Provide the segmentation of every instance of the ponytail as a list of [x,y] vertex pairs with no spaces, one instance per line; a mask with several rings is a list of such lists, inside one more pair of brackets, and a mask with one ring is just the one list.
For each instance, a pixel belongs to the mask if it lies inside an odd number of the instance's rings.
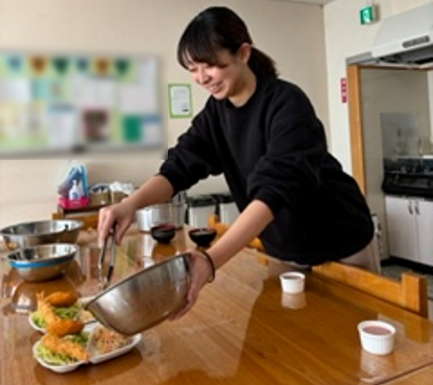
[[274,77],[278,77],[278,72],[275,65],[275,61],[267,55],[254,47],[252,47],[251,54],[248,64],[251,69],[256,76],[266,75],[270,75]]

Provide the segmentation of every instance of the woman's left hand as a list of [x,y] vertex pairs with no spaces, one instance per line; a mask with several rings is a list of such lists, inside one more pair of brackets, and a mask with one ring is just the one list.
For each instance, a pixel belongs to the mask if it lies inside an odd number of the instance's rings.
[[189,262],[190,276],[190,287],[188,293],[187,292],[186,304],[181,310],[170,317],[171,320],[175,320],[180,318],[186,314],[194,305],[197,301],[200,292],[204,285],[209,282],[209,280],[212,276],[213,273],[212,268],[207,259],[199,250],[193,249],[185,252],[190,254]]

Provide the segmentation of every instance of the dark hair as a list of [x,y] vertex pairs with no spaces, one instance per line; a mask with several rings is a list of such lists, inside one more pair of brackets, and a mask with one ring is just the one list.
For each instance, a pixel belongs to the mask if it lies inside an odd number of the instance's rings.
[[[217,52],[222,49],[227,49],[231,54],[235,54],[243,43],[253,44],[246,25],[242,19],[235,13],[227,7],[209,7],[200,13],[190,22],[182,35],[177,48],[177,59],[181,66],[187,69],[189,60],[201,63],[218,66]],[[252,71],[257,75],[269,74],[277,77],[277,72],[274,60],[253,46],[248,64]]]

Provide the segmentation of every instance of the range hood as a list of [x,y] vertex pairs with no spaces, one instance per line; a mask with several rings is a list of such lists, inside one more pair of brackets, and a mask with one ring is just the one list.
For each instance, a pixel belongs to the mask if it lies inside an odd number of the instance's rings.
[[433,62],[433,2],[426,5],[418,7],[402,13],[394,15],[383,20],[376,35],[371,52],[372,56],[378,60],[390,63],[415,64],[421,64]]

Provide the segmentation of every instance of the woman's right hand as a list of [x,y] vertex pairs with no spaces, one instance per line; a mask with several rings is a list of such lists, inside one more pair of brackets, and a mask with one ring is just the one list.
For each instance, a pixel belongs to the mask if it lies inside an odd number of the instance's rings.
[[197,301],[200,293],[205,284],[209,282],[215,277],[215,273],[214,268],[203,254],[196,249],[191,249],[186,251],[186,253],[190,254],[189,262],[190,276],[190,286],[186,298],[186,303],[184,307],[170,317],[171,320],[176,320],[184,316],[188,312],[190,311]]
[[128,202],[128,199],[124,199],[122,202],[100,209],[98,219],[98,244],[101,248],[104,242],[104,241],[111,231],[115,224],[115,238],[116,244],[120,244],[121,241],[125,233],[133,222],[135,217],[136,208]]
[[156,175],[151,178],[135,192],[122,200],[120,203],[105,207],[99,211],[98,232],[98,245],[102,247],[106,238],[109,234],[115,223],[115,242],[119,245],[125,233],[135,219],[135,214],[137,209],[143,208],[154,204],[166,202],[173,195],[174,191],[170,182],[163,175]]

